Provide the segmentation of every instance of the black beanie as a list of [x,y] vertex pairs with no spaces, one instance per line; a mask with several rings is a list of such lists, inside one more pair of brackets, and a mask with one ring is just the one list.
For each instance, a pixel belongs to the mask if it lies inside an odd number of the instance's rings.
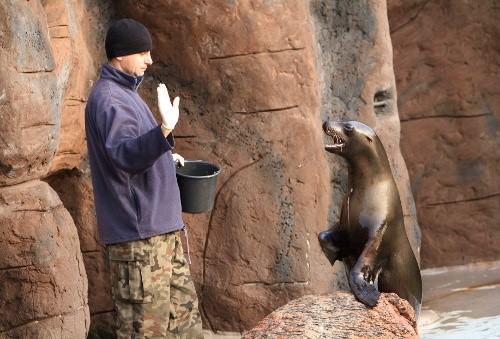
[[146,27],[140,23],[132,19],[121,19],[113,24],[109,29],[106,36],[105,44],[106,54],[108,59],[120,56],[124,56],[153,50],[152,49],[152,39]]

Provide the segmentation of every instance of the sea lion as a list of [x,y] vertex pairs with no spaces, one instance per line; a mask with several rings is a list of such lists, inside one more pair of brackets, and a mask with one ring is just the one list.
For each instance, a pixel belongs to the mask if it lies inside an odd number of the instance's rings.
[[410,303],[418,316],[422,298],[422,287],[420,271],[405,230],[401,202],[385,150],[378,136],[370,127],[357,121],[339,122],[326,121],[323,125],[324,132],[333,139],[333,144],[325,144],[325,150],[344,157],[348,164],[348,192],[344,198],[339,222],[333,227],[320,233],[318,237],[322,250],[332,265],[337,260],[342,260],[348,273],[348,284],[357,299],[370,307],[376,306],[381,292],[393,292]]

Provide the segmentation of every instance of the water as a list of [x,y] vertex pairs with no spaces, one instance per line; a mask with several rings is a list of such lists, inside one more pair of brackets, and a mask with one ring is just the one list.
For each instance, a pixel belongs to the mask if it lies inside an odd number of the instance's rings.
[[457,338],[466,339],[479,339],[500,338],[500,261],[486,263],[480,263],[462,266],[428,269],[422,271],[424,298],[422,310],[418,323],[419,333],[422,339],[453,339]]

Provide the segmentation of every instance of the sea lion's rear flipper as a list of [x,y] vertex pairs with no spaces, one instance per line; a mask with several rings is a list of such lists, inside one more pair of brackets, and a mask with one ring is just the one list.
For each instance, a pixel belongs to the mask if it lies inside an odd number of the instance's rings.
[[330,228],[322,232],[318,235],[318,239],[322,250],[325,255],[332,265],[334,264],[336,260],[342,260],[343,254],[343,247],[342,245],[344,240],[340,232],[334,228]]

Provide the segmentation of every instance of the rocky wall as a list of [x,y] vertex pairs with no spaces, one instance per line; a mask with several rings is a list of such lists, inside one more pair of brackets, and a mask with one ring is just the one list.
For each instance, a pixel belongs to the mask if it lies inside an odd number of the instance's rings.
[[399,124],[387,13],[384,1],[371,1],[334,3],[326,1],[234,1],[202,3],[171,2],[167,5],[152,1],[115,1],[117,15],[138,19],[151,29],[155,46],[152,55],[154,60],[141,91],[156,112],[155,87],[163,80],[172,93],[181,97],[181,117],[176,131],[177,151],[189,159],[206,159],[222,167],[214,209],[210,214],[184,216],[189,229],[192,269],[200,296],[205,326],[213,330],[246,330],[272,310],[303,294],[330,291],[342,284],[344,273],[340,263],[331,268],[319,248],[316,235],[336,221],[346,179],[346,170],[340,158],[328,157],[323,149],[322,119],[358,119],[373,126],[386,144],[402,195],[408,227],[417,255],[419,237],[406,169],[399,150]]
[[82,111],[96,68],[91,46],[96,44],[91,40],[103,25],[97,16],[90,16],[97,6],[91,2],[84,3],[77,1],[24,1],[9,0],[0,2],[0,258],[0,288],[2,316],[0,323],[0,336],[11,338],[85,338],[90,325],[87,277],[75,223],[56,192],[42,180],[60,170],[79,166],[85,155],[85,146]]
[[6,338],[44,338],[53,337],[62,338],[68,336],[81,337],[85,336],[89,323],[89,311],[87,303],[87,278],[81,255],[78,238],[73,221],[56,194],[46,183],[36,180],[32,180],[25,183],[0,188],[0,287],[2,316],[0,320],[0,336]]
[[412,190],[415,197],[422,234],[422,266],[427,268],[498,260],[500,256],[500,163],[499,113],[500,105],[499,73],[500,69],[499,10],[497,1],[441,1],[387,1],[394,52],[394,66],[397,82],[402,131],[402,151],[407,161]]
[[[51,328],[57,333],[79,337],[89,329],[89,312],[92,324],[109,326],[103,333],[109,333],[114,317],[103,249],[97,242],[90,182],[84,160],[83,110],[87,95],[105,58],[102,46],[106,29],[115,16],[130,16],[144,23],[153,32],[153,61],[140,91],[156,115],[156,85],[164,81],[173,95],[181,96],[181,119],[176,129],[177,151],[189,159],[206,159],[221,166],[214,211],[197,215],[183,214],[189,230],[192,272],[199,292],[206,329],[236,331],[250,328],[271,311],[304,294],[331,292],[345,284],[340,263],[331,268],[319,249],[316,235],[337,220],[347,178],[343,161],[323,152],[322,120],[356,119],[372,125],[386,145],[401,196],[408,233],[418,257],[420,236],[416,217],[417,211],[423,227],[422,263],[425,267],[498,258],[498,170],[498,95],[494,81],[498,66],[494,1],[471,2],[383,1],[260,0],[197,2],[117,1],[113,2],[54,0],[28,2],[11,0],[0,3],[0,119],[0,239],[3,259],[0,292],[7,296],[1,309],[25,310],[3,318],[0,331],[32,337]],[[409,179],[402,153],[409,165]],[[412,189],[417,199],[417,210],[413,201]]]
[[[377,133],[385,146],[400,195],[405,219],[405,227],[418,261],[420,255],[420,231],[417,220],[415,205],[409,183],[406,165],[400,150],[400,126],[397,102],[397,92],[393,67],[392,47],[388,23],[386,1],[355,1],[337,2],[316,0],[310,2],[311,16],[315,29],[315,38],[321,90],[321,103],[320,112],[322,119],[341,120],[358,120],[372,127]],[[335,156],[330,156],[329,161],[332,174],[333,193],[329,217],[330,224],[339,219],[341,197],[345,194],[347,175],[346,165]]]
[[155,107],[155,89],[159,81],[165,81],[172,94],[181,96],[181,118],[175,132],[178,139],[177,151],[189,159],[205,159],[222,166],[214,210],[206,215],[184,215],[189,231],[193,273],[199,292],[205,326],[214,330],[243,330],[254,324],[273,309],[294,298],[314,290],[330,290],[334,285],[333,275],[319,274],[330,269],[320,250],[316,238],[318,232],[326,227],[326,216],[329,199],[329,171],[322,145],[321,120],[318,114],[319,94],[311,28],[306,3],[302,1],[237,1],[201,3],[175,1],[166,6],[155,1],[117,1],[117,12],[124,16],[133,16],[150,28],[154,38],[153,65],[144,85],[145,95]]

